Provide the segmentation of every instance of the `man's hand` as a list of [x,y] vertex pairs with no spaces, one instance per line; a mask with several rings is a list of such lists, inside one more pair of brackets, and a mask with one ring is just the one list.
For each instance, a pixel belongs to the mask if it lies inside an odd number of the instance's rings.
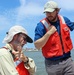
[[21,52],[19,51],[12,51],[13,55],[14,53],[15,59],[14,58],[15,62],[17,60],[21,60],[25,62],[28,60],[27,58],[21,50]]
[[29,59],[24,55],[22,51],[21,50],[20,56],[20,60],[24,61],[25,62]]
[[50,34],[54,34],[52,33],[56,32],[57,29],[53,26],[49,26],[48,29],[48,33]]

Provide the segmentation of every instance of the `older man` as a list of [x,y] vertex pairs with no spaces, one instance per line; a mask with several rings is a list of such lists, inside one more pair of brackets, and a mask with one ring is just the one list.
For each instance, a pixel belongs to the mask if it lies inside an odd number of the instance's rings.
[[[5,34],[7,34],[3,41],[5,44],[6,42],[6,46],[2,47],[0,50],[0,75],[31,75],[29,71],[27,68],[31,68],[29,66],[31,66],[27,63],[30,63],[29,58],[23,54],[23,53],[22,49],[25,44],[27,44],[27,42],[32,43],[33,41],[28,35],[26,30],[21,26],[17,25],[14,26],[10,28],[10,30]],[[32,67],[33,70],[29,70],[33,72],[34,71],[34,67],[36,66]],[[33,62],[34,64],[34,61]]]

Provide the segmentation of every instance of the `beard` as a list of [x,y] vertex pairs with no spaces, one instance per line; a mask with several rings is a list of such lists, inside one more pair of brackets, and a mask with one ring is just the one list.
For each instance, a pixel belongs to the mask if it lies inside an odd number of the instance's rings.
[[47,18],[50,22],[54,22],[57,21],[57,17],[59,16],[56,15],[54,16],[48,16]]

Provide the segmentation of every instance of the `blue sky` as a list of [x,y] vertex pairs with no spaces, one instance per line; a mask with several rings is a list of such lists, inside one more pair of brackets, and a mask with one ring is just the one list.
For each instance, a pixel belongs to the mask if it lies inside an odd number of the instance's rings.
[[[5,44],[2,43],[3,38],[5,37],[6,33],[9,29],[10,27],[16,25],[20,25],[24,27],[25,27],[25,28],[27,31],[29,35],[29,37],[30,35],[33,40],[34,38],[34,31],[37,24],[41,19],[45,17],[45,13],[44,15],[43,12],[44,4],[48,1],[50,0],[0,0],[0,47],[4,46]],[[61,14],[64,16],[68,17],[71,21],[74,21],[74,0],[53,0],[57,2],[60,8],[61,8],[60,13]],[[34,44],[32,44],[26,43],[28,44],[24,46],[26,47],[33,48],[34,46]],[[72,33],[71,31],[71,36],[73,43],[74,46],[74,38],[73,40],[74,36],[74,30]]]

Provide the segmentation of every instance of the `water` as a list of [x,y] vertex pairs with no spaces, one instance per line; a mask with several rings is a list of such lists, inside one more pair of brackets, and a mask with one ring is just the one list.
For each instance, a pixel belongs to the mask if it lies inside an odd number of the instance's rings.
[[[44,59],[42,55],[41,51],[29,51],[25,52],[25,54],[26,55],[34,59],[35,63],[36,63],[37,69],[36,75],[47,75],[45,68]],[[74,50],[72,50],[71,54],[72,52],[72,57],[74,61]]]

